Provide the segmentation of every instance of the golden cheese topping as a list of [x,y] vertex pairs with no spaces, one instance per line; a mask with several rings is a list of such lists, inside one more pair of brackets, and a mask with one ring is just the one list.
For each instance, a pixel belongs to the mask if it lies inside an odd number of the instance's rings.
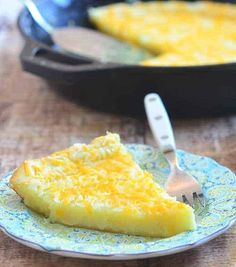
[[140,168],[126,148],[120,141],[119,135],[108,133],[107,135],[96,138],[89,144],[76,144],[64,150],[56,152],[44,158],[33,160],[26,160],[14,173],[10,181],[11,187],[23,198],[26,205],[36,211],[45,215],[51,222],[55,222],[92,229],[105,230],[114,232],[147,236],[156,236],[161,237],[170,236],[188,230],[195,229],[195,221],[193,209],[186,204],[178,202],[167,194],[158,184],[154,182],[152,174]]
[[[25,179],[25,184],[33,188],[37,188],[42,194],[47,193],[47,197],[66,203],[72,203],[75,205],[84,205],[88,210],[100,203],[120,209],[124,209],[128,212],[141,212],[143,211],[151,213],[164,212],[170,202],[173,206],[173,200],[160,186],[153,182],[152,174],[141,169],[133,160],[131,154],[129,154],[124,146],[120,144],[119,136],[115,134],[109,134],[105,137],[96,138],[90,145],[75,145],[62,151],[57,152],[40,160],[24,161]],[[180,208],[185,205],[183,203],[175,202],[173,208]]]
[[104,7],[92,8],[89,11],[90,20],[101,30],[118,38],[145,48],[156,54],[158,56],[140,63],[144,65],[171,66],[196,65],[201,65],[232,62],[236,61],[236,5],[227,3],[221,3],[206,1],[189,2],[179,1],[153,1],[149,2],[136,2],[132,4],[124,3],[112,4]]

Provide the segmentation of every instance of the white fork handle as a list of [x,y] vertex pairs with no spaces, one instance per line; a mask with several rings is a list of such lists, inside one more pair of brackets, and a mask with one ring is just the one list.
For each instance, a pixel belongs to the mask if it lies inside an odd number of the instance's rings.
[[174,151],[176,150],[176,146],[172,128],[167,112],[159,95],[155,93],[150,93],[145,96],[144,100],[144,104],[149,124],[150,127],[153,134],[154,138],[158,145],[160,150],[164,153],[167,152]]

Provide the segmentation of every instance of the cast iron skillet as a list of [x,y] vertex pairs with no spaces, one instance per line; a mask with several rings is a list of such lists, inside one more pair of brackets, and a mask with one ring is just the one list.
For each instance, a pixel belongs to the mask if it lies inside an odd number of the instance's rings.
[[[219,115],[236,111],[236,63],[206,66],[186,67],[148,67],[101,63],[89,60],[83,57],[73,55],[68,53],[60,52],[53,43],[49,35],[44,32],[34,21],[27,10],[23,10],[20,15],[18,21],[19,28],[25,39],[25,46],[20,56],[22,65],[24,70],[47,79],[51,86],[66,96],[100,110],[139,116],[144,114],[143,102],[143,98],[146,93],[155,91],[159,93],[166,103],[171,116],[203,116]],[[55,26],[67,25],[69,21],[85,27],[90,27],[87,17],[87,7],[91,6],[107,4],[116,1],[92,0],[68,1],[73,3],[67,7],[61,7],[50,1],[41,0],[39,3],[39,8],[51,24]]]

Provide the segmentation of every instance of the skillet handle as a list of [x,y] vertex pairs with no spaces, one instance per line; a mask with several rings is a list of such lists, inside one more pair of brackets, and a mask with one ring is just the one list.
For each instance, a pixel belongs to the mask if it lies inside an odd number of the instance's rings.
[[70,54],[66,52],[60,52],[38,43],[33,41],[27,40],[23,49],[20,55],[20,59],[24,70],[35,74],[45,78],[54,79],[66,78],[67,74],[75,74],[79,72],[83,72],[92,71],[96,69],[102,69],[114,64],[100,63],[89,58],[77,55]]

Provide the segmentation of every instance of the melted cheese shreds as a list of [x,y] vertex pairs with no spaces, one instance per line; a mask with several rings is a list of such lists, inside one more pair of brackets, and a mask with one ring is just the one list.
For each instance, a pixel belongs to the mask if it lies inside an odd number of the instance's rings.
[[[120,137],[116,134],[109,134],[95,139],[89,144],[76,144],[64,150],[56,152],[49,156],[36,160],[29,160],[24,162],[21,167],[16,170],[11,181],[11,185],[18,194],[23,197],[26,205],[46,215],[53,222],[60,222],[69,225],[76,225],[103,230],[104,229],[118,232],[152,236],[168,236],[196,227],[192,208],[185,204],[178,202],[167,194],[159,185],[154,182],[152,174],[140,168],[124,145],[120,144]],[[164,224],[165,230],[158,229]],[[176,225],[173,225],[173,220],[176,220]]]
[[187,65],[201,65],[232,62],[236,60],[236,30],[235,26],[236,20],[236,4],[220,3],[207,1],[197,2],[173,1],[153,1],[149,2],[136,2],[131,4],[125,3],[117,3],[102,7],[92,8],[88,11],[91,20],[99,29],[120,39],[147,49],[158,56],[140,63],[144,65],[176,66]]
[[[90,210],[91,206],[90,201],[93,205],[103,202],[113,207],[125,209],[129,206],[129,209],[136,211],[148,210],[150,212],[156,212],[164,210],[169,201],[174,201],[157,184],[153,183],[153,178],[151,174],[141,169],[133,160],[131,154],[129,154],[124,146],[120,142],[119,136],[115,134],[108,134],[107,136],[94,139],[90,145],[75,145],[65,150],[55,153],[40,160],[41,166],[34,164],[30,161],[24,161],[25,175],[30,177],[32,184],[37,184],[41,191],[49,191],[52,198],[58,198],[57,194],[59,191],[59,197],[60,201],[68,203],[68,202],[79,203],[83,205]],[[164,200],[163,204],[159,204],[160,200]],[[175,203],[178,206],[183,204]],[[155,197],[158,193],[158,199]],[[150,207],[150,199],[152,204]]]

